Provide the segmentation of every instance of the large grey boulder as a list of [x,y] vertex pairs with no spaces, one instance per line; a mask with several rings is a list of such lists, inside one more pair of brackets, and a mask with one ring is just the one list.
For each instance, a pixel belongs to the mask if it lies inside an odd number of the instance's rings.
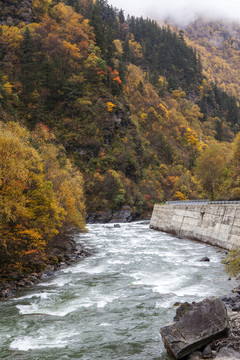
[[185,303],[178,308],[174,319],[175,323],[161,328],[160,332],[166,349],[169,354],[176,359],[180,359],[208,344],[214,340],[224,336],[227,331],[228,325],[228,318],[225,304],[219,298],[211,297],[200,302],[191,304]]
[[227,348],[223,347],[224,348],[221,348],[215,359],[218,360],[236,360],[240,359],[240,353],[239,353],[232,349],[231,348]]

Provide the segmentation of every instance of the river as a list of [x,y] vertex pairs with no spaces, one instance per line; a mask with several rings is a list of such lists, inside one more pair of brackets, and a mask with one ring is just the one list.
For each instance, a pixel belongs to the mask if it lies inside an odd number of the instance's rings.
[[[121,224],[121,228],[115,228],[112,224],[98,225],[88,225],[89,232],[78,236],[75,240],[85,244],[87,248],[93,251],[94,255],[56,273],[54,277],[46,279],[31,288],[19,291],[17,298],[0,302],[0,358],[20,360],[66,360],[70,359],[95,360],[159,360],[168,359],[159,334],[159,328],[172,320],[176,309],[175,302],[198,301],[213,295],[221,296],[231,291],[235,284],[234,280],[229,281],[225,275],[221,261],[224,253],[216,248],[188,240],[175,238],[167,234],[151,230],[148,225],[135,223]],[[211,262],[198,262],[203,256],[208,256]]]

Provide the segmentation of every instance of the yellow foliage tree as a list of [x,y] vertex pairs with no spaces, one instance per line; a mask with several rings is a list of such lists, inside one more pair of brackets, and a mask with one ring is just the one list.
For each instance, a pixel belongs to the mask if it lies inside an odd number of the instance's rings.
[[52,183],[52,187],[58,201],[59,206],[64,209],[65,215],[62,225],[61,231],[75,228],[85,231],[85,202],[83,190],[83,178],[81,174],[72,164],[67,158],[63,147],[58,147],[51,142],[53,136],[49,131],[47,127],[42,124],[40,124],[33,133],[32,136],[38,147],[38,150],[43,160],[43,168],[46,179]]
[[9,126],[1,124],[0,139],[0,220],[1,245],[0,254],[2,267],[9,267],[23,270],[30,267],[35,262],[41,263],[45,255],[44,251],[47,242],[57,235],[63,219],[64,211],[58,204],[52,188],[52,184],[44,178],[41,156],[29,145],[29,134],[18,125],[10,122]]
[[141,45],[137,42],[136,42],[133,34],[131,34],[129,40],[129,46],[130,52],[133,58],[140,59],[143,57],[142,53],[142,49]]
[[210,196],[211,200],[215,200],[219,196],[221,196],[221,184],[223,184],[224,178],[224,172],[228,164],[228,160],[227,155],[230,152],[225,150],[223,145],[216,142],[212,142],[201,154],[197,160],[196,173],[208,195]]
[[51,143],[54,138],[45,125],[40,124],[35,132],[31,134],[17,123],[11,122],[7,124],[0,123],[0,243],[0,268],[2,272],[12,270],[28,271],[39,270],[47,259],[46,247],[56,236],[74,228],[84,230],[85,214],[83,187],[83,180],[81,175],[66,157],[64,150]]
[[47,13],[49,8],[52,3],[52,0],[34,0],[32,5],[36,16],[39,18],[43,16],[43,15]]

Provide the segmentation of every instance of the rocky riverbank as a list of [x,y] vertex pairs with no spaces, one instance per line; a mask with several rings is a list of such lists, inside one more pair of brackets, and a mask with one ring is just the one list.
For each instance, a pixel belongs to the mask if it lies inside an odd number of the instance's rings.
[[[89,251],[79,244],[74,241],[73,236],[66,236],[63,240],[63,238],[56,239],[51,245],[51,247],[48,251],[48,262],[43,271],[29,274],[21,272],[17,273],[10,273],[6,275],[0,275],[0,299],[14,297],[18,289],[29,287],[49,276],[52,276],[56,270],[69,266],[76,261],[92,255]],[[129,207],[124,207],[123,209],[115,212],[110,211],[93,214],[88,216],[88,223],[124,223],[134,221],[134,216],[132,215]],[[144,219],[149,218],[146,215]]]
[[184,303],[178,307],[172,324],[163,327],[160,330],[167,352],[175,359],[198,360],[208,359],[223,360],[235,360],[240,359],[240,288],[233,289],[233,293],[226,296],[221,299],[217,298],[208,298],[198,303],[193,302],[192,304]]
[[[226,336],[218,340],[216,340],[210,343],[202,349],[198,353],[194,353],[189,356],[187,360],[200,360],[204,359],[227,360],[236,360],[240,359],[240,298],[239,294],[231,294],[221,299],[225,304],[227,308],[228,320],[228,330]],[[240,287],[237,291],[240,293]]]
[[150,220],[151,216],[151,213],[145,213],[140,215],[137,213],[132,212],[130,207],[125,205],[122,209],[118,210],[99,211],[99,212],[88,214],[86,221],[91,224],[96,223],[102,224],[107,223],[126,223],[131,222],[137,220]]
[[16,273],[9,273],[5,275],[0,275],[0,299],[4,299],[15,296],[17,291],[22,288],[29,287],[40,281],[42,279],[53,275],[55,271],[68,266],[79,260],[92,255],[89,251],[82,246],[82,245],[75,242],[72,236],[68,236],[63,239],[56,239],[51,245],[49,252],[48,260],[43,271],[27,274],[22,272]]
[[231,294],[221,299],[225,304],[227,308],[228,318],[228,331],[225,337],[214,341],[209,344],[205,347],[200,352],[191,354],[188,358],[188,360],[200,360],[204,359],[227,360],[240,360],[240,294],[240,288],[238,289],[233,289],[237,292],[235,294]]

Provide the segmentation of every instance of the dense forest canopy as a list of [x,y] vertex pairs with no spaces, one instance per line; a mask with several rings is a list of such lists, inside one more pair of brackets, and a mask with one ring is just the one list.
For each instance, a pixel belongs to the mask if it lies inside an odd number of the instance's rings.
[[161,27],[153,20],[125,16],[123,11],[113,8],[105,0],[71,0],[67,1],[39,0],[17,2],[13,0],[8,0],[9,6],[1,19],[0,32],[0,99],[1,125],[0,154],[1,158],[0,199],[2,205],[0,218],[1,238],[0,256],[4,267],[18,266],[25,268],[30,256],[34,267],[40,266],[45,254],[46,243],[72,229],[84,229],[85,207],[88,215],[105,211],[116,211],[128,206],[134,216],[149,214],[154,203],[174,199],[210,198],[215,199],[240,199],[239,158],[238,154],[240,114],[237,92],[226,92],[213,78],[209,80],[198,52],[186,42],[182,31],[175,32],[166,26]]

